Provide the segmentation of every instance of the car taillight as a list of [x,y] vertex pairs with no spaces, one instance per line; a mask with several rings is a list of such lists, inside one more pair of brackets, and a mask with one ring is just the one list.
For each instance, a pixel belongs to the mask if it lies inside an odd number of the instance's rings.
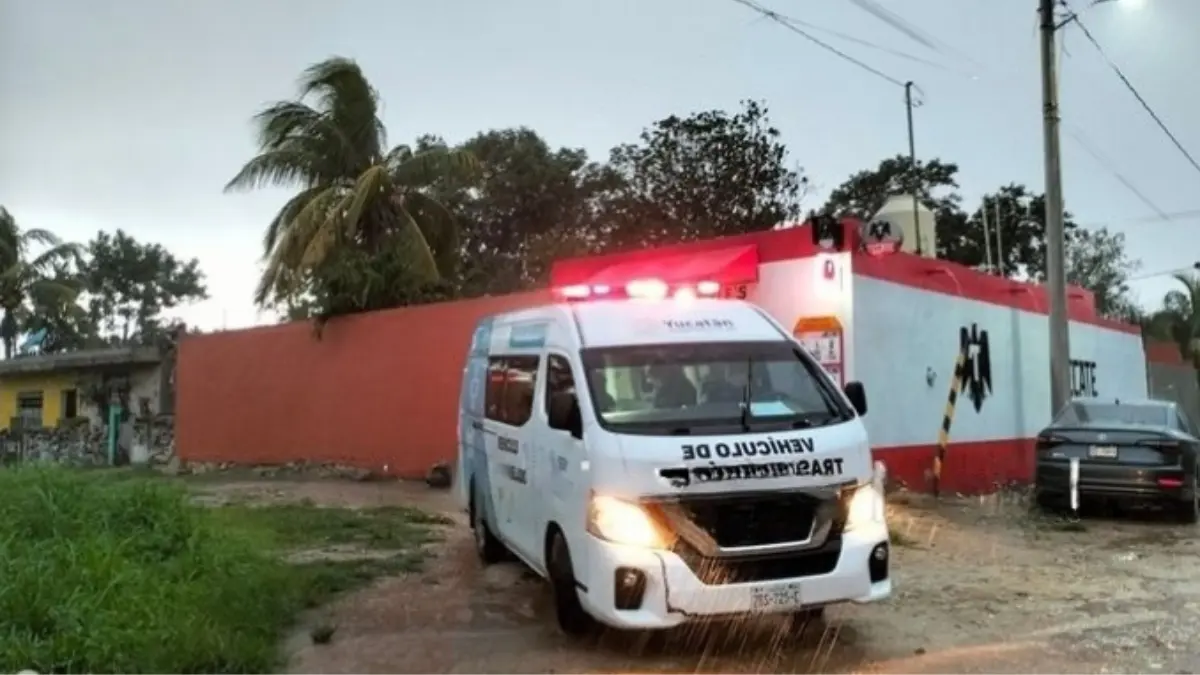
[[1162,451],[1177,451],[1180,447],[1179,441],[1172,439],[1147,439],[1138,441],[1135,445],[1156,449]]
[[1042,434],[1037,437],[1036,446],[1038,450],[1046,450],[1068,442],[1068,439],[1054,434]]

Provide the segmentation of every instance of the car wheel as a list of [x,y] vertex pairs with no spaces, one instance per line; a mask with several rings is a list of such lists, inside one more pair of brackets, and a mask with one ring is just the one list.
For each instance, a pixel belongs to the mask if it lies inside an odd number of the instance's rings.
[[505,545],[494,535],[490,532],[477,490],[472,483],[472,489],[470,503],[470,511],[474,541],[477,554],[483,565],[490,565],[502,561],[506,553]]
[[549,548],[548,565],[548,574],[552,588],[557,622],[560,628],[566,635],[583,636],[593,629],[595,622],[582,606],[579,600],[576,579],[573,572],[573,566],[567,544],[561,532],[555,532]]

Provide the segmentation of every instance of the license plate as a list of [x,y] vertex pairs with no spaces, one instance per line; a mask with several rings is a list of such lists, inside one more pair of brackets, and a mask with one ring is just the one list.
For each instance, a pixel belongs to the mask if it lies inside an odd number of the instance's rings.
[[790,584],[756,589],[752,591],[751,611],[770,611],[780,609],[790,609],[802,606],[801,583]]
[[1116,446],[1094,446],[1089,447],[1089,457],[1095,458],[1114,459],[1118,457],[1118,451]]

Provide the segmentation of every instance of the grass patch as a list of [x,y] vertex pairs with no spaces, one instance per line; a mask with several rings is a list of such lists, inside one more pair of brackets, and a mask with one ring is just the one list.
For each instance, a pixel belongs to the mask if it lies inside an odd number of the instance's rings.
[[[292,563],[305,607],[316,607],[337,594],[361,587],[380,577],[418,571],[425,557],[424,546],[438,539],[434,526],[448,524],[449,519],[407,507],[389,506],[364,509],[327,508],[305,502],[296,504],[251,505],[231,504],[212,509],[213,518],[231,527],[255,532],[260,545],[281,557],[299,554],[309,559]],[[321,557],[321,552],[329,552],[330,558]]]
[[[434,538],[429,526],[438,520],[408,509],[380,509],[357,512],[303,505],[262,507],[236,506],[206,508],[190,504],[185,488],[174,482],[49,467],[30,466],[0,471],[0,673],[31,669],[41,672],[268,672],[279,666],[281,636],[292,624],[299,611],[383,574],[418,568],[423,555],[418,547]],[[317,560],[298,565],[286,563],[282,556],[291,550],[319,548],[337,543],[388,553],[371,559]]]

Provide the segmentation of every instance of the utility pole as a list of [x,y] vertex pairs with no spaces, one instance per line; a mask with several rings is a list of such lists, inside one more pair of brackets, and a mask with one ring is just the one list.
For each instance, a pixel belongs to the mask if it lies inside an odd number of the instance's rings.
[[1047,277],[1046,284],[1049,297],[1049,367],[1052,416],[1057,414],[1070,398],[1070,359],[1069,330],[1065,276],[1065,256],[1062,185],[1061,180],[1058,90],[1055,49],[1056,39],[1055,0],[1039,0],[1041,76],[1042,82],[1044,139],[1046,258]]
[[919,257],[923,254],[922,249],[923,242],[919,217],[919,204],[918,197],[919,179],[915,153],[915,142],[913,112],[914,104],[912,96],[913,82],[909,81],[904,84],[907,119],[907,127],[910,164],[910,172],[909,187],[912,199],[912,211],[916,243],[916,253]]

